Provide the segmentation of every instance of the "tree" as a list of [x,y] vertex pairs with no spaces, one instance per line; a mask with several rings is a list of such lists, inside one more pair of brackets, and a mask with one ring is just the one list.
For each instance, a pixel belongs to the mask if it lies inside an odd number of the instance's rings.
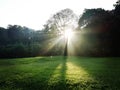
[[0,28],[0,45],[2,45],[6,44],[7,39],[8,41],[8,37],[7,30],[5,28],[1,27]]
[[106,23],[107,19],[110,14],[109,11],[105,11],[105,10],[101,8],[96,8],[98,9],[85,9],[84,13],[82,14],[80,18],[78,23],[80,28],[89,27],[89,28],[92,27],[90,28],[94,27],[94,28],[102,25]]
[[[86,46],[84,43],[84,47],[88,49],[86,50],[90,52],[88,53],[93,53],[93,55],[106,55],[110,54],[109,55],[113,53],[113,50],[112,49],[114,48],[115,44],[114,45],[112,44],[116,42],[113,42],[114,35],[113,35],[116,31],[114,30],[117,30],[113,27],[116,27],[115,22],[116,19],[115,18],[112,12],[113,11],[107,11],[103,9],[99,8],[96,9],[86,9],[82,15],[81,16],[79,20],[79,27],[83,29],[82,30],[87,32],[85,37],[85,34],[84,37],[85,39],[86,37],[86,40],[88,44]],[[89,32],[91,33],[88,33]],[[87,48],[88,47],[90,48]]]
[[117,18],[119,21],[120,23],[120,0],[119,0],[115,3],[117,4],[114,4],[115,9],[113,10],[114,14]]
[[117,4],[114,4],[115,10],[115,12],[120,12],[120,0],[119,0],[115,3]]
[[62,10],[53,15],[49,20],[48,20],[46,25],[43,26],[45,26],[45,30],[56,33],[62,34],[65,29],[70,28],[75,28],[75,24],[77,24],[77,19],[78,19],[76,15],[74,14],[72,10],[68,9],[63,9],[65,10]]

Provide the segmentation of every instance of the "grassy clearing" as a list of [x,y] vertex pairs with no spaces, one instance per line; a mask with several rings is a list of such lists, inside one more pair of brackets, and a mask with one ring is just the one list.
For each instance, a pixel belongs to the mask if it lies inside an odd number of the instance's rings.
[[43,57],[27,58],[7,59],[0,59],[0,90],[69,90],[67,89],[72,90],[96,90],[100,89],[104,90],[119,90],[120,88],[120,58],[95,58],[89,57],[91,58],[85,57],[65,57],[58,56],[54,57]]

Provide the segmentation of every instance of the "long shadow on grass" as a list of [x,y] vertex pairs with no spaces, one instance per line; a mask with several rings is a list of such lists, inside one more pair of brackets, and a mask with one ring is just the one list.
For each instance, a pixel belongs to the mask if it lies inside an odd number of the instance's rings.
[[54,72],[59,65],[60,65],[61,61],[60,62],[61,58],[59,57],[49,57],[45,58],[47,57],[40,59],[42,62],[38,62],[42,64],[41,66],[43,66],[38,68],[44,68],[40,70],[41,71],[37,73],[35,77],[33,77],[33,79],[31,83],[30,82],[30,86],[28,85],[27,89],[30,90],[30,89],[33,90],[33,89],[36,90],[47,90],[52,88],[54,87],[49,87],[49,84],[48,83],[50,79],[51,79],[53,74],[54,74]]
[[81,88],[92,89],[94,90],[99,89],[101,90],[110,89],[110,85],[109,87],[108,84],[104,82],[104,80],[106,77],[105,71],[106,72],[105,70],[106,68],[104,63],[105,59],[103,58],[99,58],[85,57],[73,57],[71,60],[72,63],[78,67],[84,68],[83,69],[84,71],[88,73],[89,77],[93,78],[91,79],[93,80],[89,79],[91,80],[88,79],[83,83],[85,87],[81,87]]
[[[57,73],[54,72],[54,73],[52,74],[50,79],[51,79],[49,83],[49,80],[48,80],[48,84],[47,85],[48,85],[48,87],[47,90],[66,90],[66,69],[67,69],[66,62],[67,62],[67,56],[64,56],[64,57],[61,56],[61,57],[59,57],[58,61],[60,62],[57,68],[56,68],[56,70],[53,71],[57,71]],[[57,76],[55,76],[56,74]],[[52,82],[51,80],[53,80]],[[54,76],[55,76],[55,77]],[[51,82],[51,83],[50,83]]]
[[61,81],[59,82],[60,86],[59,84],[59,90],[63,89],[61,90],[65,89],[64,90],[67,88],[66,85],[66,73],[67,67],[66,62],[67,64],[67,58],[69,57],[65,56],[64,55],[62,62],[62,64],[60,72],[60,77]]
[[[42,58],[38,58],[32,62],[31,63],[27,63],[26,61],[26,64],[23,60],[24,63],[20,62],[19,64],[15,65],[15,62],[13,66],[7,69],[4,69],[6,70],[4,71],[9,73],[5,73],[8,75],[4,75],[7,77],[2,77],[4,78],[0,80],[0,89],[9,89],[14,90],[18,89],[27,90],[47,90],[48,84],[47,86],[48,81],[51,77],[53,73],[56,68],[61,62],[59,57],[54,57],[52,58],[48,57],[44,57]],[[8,65],[7,65],[8,67],[10,66]],[[0,72],[3,73],[5,72]],[[10,65],[12,65],[11,63]],[[11,68],[11,72],[10,70]],[[1,78],[1,74],[0,76]]]
[[103,58],[97,57],[98,58],[94,57],[82,57],[84,58],[80,57],[74,57],[71,61],[73,64],[79,67],[81,67],[95,80],[91,81],[86,81],[86,86],[87,84],[86,88],[89,87],[93,89],[94,90],[99,89],[104,90],[108,89],[106,90],[119,90],[120,88],[120,84],[119,86],[120,80],[120,58],[116,58],[108,57]]

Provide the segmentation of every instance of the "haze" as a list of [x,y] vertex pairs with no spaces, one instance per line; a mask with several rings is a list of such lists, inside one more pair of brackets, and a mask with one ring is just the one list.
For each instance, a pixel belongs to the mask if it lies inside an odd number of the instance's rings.
[[13,24],[11,25],[18,24],[16,25],[26,26],[30,28],[38,30],[42,29],[43,26],[49,18],[51,16],[57,12],[58,11],[62,9],[68,8],[72,9],[77,15],[83,14],[82,13],[85,8],[103,8],[109,10],[113,9],[113,4],[115,4],[116,0],[0,0],[0,26],[3,27],[7,27],[8,24]]

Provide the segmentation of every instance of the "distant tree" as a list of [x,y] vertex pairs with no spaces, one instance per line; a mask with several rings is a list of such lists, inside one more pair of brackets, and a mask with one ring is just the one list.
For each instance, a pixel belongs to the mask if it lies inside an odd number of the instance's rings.
[[0,45],[8,44],[5,42],[8,40],[8,36],[7,31],[5,28],[1,27],[0,28]]

